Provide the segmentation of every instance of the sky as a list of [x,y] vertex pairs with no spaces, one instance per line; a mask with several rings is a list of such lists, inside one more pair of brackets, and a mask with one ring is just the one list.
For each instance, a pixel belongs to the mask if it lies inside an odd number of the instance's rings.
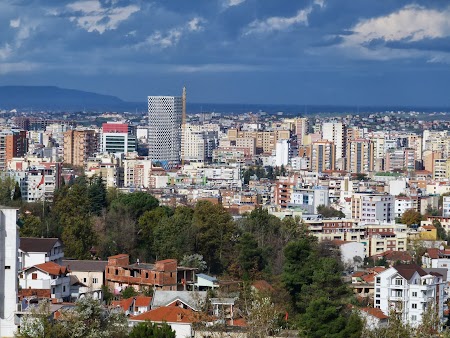
[[381,105],[450,106],[450,2],[446,0],[395,1],[379,0],[77,0],[0,0],[0,85],[50,85],[114,95],[128,101],[145,102],[147,95],[180,95],[184,84],[187,88],[189,102],[346,105]]

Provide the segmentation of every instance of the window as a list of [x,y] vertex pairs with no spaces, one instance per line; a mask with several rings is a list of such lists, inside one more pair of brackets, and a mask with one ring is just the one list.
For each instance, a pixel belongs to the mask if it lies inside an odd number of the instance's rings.
[[83,278],[83,283],[86,283],[87,282],[87,278]]
[[6,267],[4,268],[9,270],[10,268],[10,266],[4,266]]
[[380,304],[380,300],[376,300],[375,303],[376,304]]
[[67,291],[66,290],[66,286],[63,286],[63,292]]
[[417,304],[415,303],[412,304],[412,309],[417,309]]
[[396,278],[395,281],[395,285],[403,285],[403,280],[399,278]]
[[417,292],[412,292],[412,297],[417,297]]
[[417,316],[416,315],[412,315],[411,317],[411,321],[416,321],[417,320]]
[[32,279],[35,280],[37,279],[37,273],[32,273]]
[[381,278],[379,277],[376,278],[376,283],[381,283]]
[[92,278],[92,283],[94,284],[98,284],[98,278]]

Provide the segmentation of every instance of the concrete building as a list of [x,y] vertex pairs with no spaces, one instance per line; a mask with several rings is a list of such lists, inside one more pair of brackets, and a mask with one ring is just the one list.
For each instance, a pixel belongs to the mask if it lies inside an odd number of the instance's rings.
[[328,206],[329,204],[329,193],[327,187],[316,186],[310,189],[306,188],[298,188],[294,187],[292,193],[290,202],[288,207],[298,207],[304,210],[310,214],[317,214],[317,207],[321,205]]
[[28,143],[26,135],[26,131],[10,129],[11,130],[4,130],[0,131],[0,171],[6,170],[9,161],[14,157],[21,157],[25,155],[27,151],[28,147]]
[[57,238],[42,238],[20,237],[20,244],[18,252],[19,254],[19,258],[18,262],[19,271],[25,268],[48,262],[53,262],[61,265],[64,254],[62,242]]
[[334,143],[326,140],[321,140],[311,143],[311,155],[310,166],[312,171],[321,173],[326,170],[335,170],[336,154],[336,148]]
[[299,145],[303,145],[304,143],[304,136],[306,136],[308,129],[308,119],[306,118],[296,118],[294,121],[295,133],[297,137],[297,142]]
[[64,133],[64,148],[63,155],[64,163],[73,165],[83,167],[87,159],[92,156],[98,151],[99,147],[98,133],[94,130],[69,130]]
[[49,290],[52,299],[56,299],[60,302],[65,301],[69,301],[70,297],[70,279],[67,268],[53,262],[47,262],[45,263],[39,264],[24,268],[19,275],[19,284],[22,289],[26,289]]
[[276,146],[276,160],[275,162],[276,166],[287,166],[290,160],[290,144],[289,140],[278,140]]
[[384,223],[389,223],[395,221],[394,206],[394,197],[387,194],[365,193],[354,193],[351,198],[352,216],[353,219],[359,219],[363,223],[369,224]]
[[129,188],[150,188],[150,180],[152,172],[152,160],[145,158],[131,158],[123,160],[123,166],[124,174],[123,172],[124,180],[124,187]]
[[97,154],[96,156],[90,157],[86,160],[85,171],[86,178],[91,179],[95,176],[97,177],[101,177],[107,188],[113,188],[122,187],[124,182],[123,166],[121,164],[118,158],[111,154],[104,153],[102,154]]
[[443,213],[442,217],[450,217],[450,196],[443,196],[443,207],[442,205]]
[[70,276],[76,276],[80,282],[86,285],[85,290],[80,290],[85,294],[90,294],[95,299],[102,299],[102,295],[101,290],[102,286],[106,284],[105,275],[105,271],[108,261],[90,260],[63,260],[61,264],[68,269]]
[[404,323],[408,323],[413,326],[417,326],[421,323],[423,314],[429,306],[435,306],[439,318],[443,323],[443,310],[445,281],[442,275],[436,272],[427,271],[416,265],[412,264],[399,264],[384,271],[378,274],[375,279],[375,288],[374,307],[382,310],[384,314],[389,315],[391,310],[397,311],[401,316]]
[[15,316],[16,306],[18,299],[18,285],[17,280],[18,262],[17,253],[18,255],[19,240],[17,224],[17,209],[14,208],[0,207],[0,226],[1,230],[0,235],[0,318],[0,337],[13,337],[17,328],[15,324]]
[[346,144],[347,135],[346,130],[346,126],[341,122],[325,122],[322,126],[322,139],[330,141],[334,143],[335,147],[335,153],[336,167],[341,170],[345,170],[345,165],[346,153],[347,149]]
[[180,164],[181,146],[182,98],[183,97],[165,96],[148,96],[148,106],[149,128],[148,136],[149,152],[150,159],[155,162],[161,162],[164,167],[172,167]]
[[102,127],[101,138],[101,152],[105,153],[116,154],[125,154],[135,152],[137,149],[137,142],[136,129],[135,127],[125,123],[111,123],[103,123]]
[[363,139],[359,139],[357,140],[353,140],[349,142],[347,150],[347,171],[354,173],[368,173],[374,171],[374,145],[372,141]]

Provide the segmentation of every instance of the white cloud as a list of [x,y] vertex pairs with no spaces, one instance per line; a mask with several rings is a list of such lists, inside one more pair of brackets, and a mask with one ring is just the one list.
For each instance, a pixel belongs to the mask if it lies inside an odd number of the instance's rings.
[[3,47],[0,48],[0,60],[4,60],[8,58],[12,53],[13,50],[10,44],[6,43]]
[[21,22],[20,18],[18,18],[16,19],[10,20],[10,27],[15,28],[21,27],[20,26],[20,22]]
[[[394,58],[417,57],[432,53],[428,51],[420,51],[412,49],[394,49],[385,46],[383,42],[416,42],[427,39],[445,38],[450,36],[450,8],[440,11],[433,9],[428,9],[421,6],[414,5],[410,5],[388,15],[369,19],[362,20],[349,30],[351,34],[341,36],[343,40],[337,48],[345,49],[359,57],[373,59],[385,60]],[[431,57],[430,61],[440,59]],[[382,43],[376,45],[377,40]]]
[[247,0],[224,0],[222,4],[223,7],[226,8],[237,6],[241,4]]
[[110,7],[103,7],[99,0],[81,0],[67,5],[67,9],[72,12],[72,16],[70,16],[70,20],[77,23],[78,26],[89,32],[92,32],[96,31],[101,34],[108,30],[113,30],[117,28],[120,23],[126,20],[134,13],[140,10],[140,7],[135,5],[130,5],[122,7],[113,7],[117,3],[114,1],[109,1]]
[[270,17],[264,20],[255,20],[248,25],[244,31],[244,35],[259,33],[267,33],[277,31],[285,31],[296,25],[301,25],[308,26],[308,18],[314,9],[314,4],[322,8],[326,5],[324,0],[315,0],[312,5],[298,11],[295,16],[289,17]]
[[195,17],[182,26],[176,27],[171,29],[166,32],[162,32],[158,30],[148,37],[145,41],[139,43],[134,47],[140,48],[149,46],[153,48],[159,49],[163,49],[177,45],[183,36],[188,33],[197,32],[203,31],[206,20],[200,17]]
[[13,63],[0,63],[0,74],[2,75],[10,73],[25,72],[34,70],[38,68],[38,64],[30,62],[17,62]]
[[264,68],[260,66],[240,64],[203,64],[201,65],[178,65],[171,68],[170,71],[175,72],[186,73],[209,72],[218,72],[216,73],[225,72],[239,72],[254,71],[258,71]]

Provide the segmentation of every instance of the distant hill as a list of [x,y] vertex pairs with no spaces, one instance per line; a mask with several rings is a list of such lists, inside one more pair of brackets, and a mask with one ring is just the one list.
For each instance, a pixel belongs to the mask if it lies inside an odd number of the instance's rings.
[[124,108],[133,104],[126,102],[115,96],[99,94],[90,92],[77,90],[60,88],[55,86],[0,86],[0,109],[15,109],[52,110],[70,111],[77,110],[98,110],[119,109]]

